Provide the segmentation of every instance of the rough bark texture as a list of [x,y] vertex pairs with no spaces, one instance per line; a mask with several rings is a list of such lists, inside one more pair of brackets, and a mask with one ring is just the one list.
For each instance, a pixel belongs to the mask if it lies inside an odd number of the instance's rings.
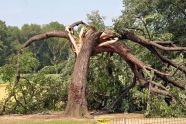
[[92,30],[89,30],[83,40],[83,45],[76,59],[76,60],[72,76],[72,79],[69,88],[68,96],[68,100],[66,110],[65,112],[67,116],[76,117],[76,118],[85,117],[89,117],[87,106],[86,96],[85,92],[87,80],[87,76],[88,72],[89,61],[92,51],[94,45],[100,34]]

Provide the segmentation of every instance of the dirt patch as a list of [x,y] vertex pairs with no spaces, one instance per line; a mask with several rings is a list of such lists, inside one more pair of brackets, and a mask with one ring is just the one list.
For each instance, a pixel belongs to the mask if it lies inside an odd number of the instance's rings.
[[[6,115],[0,116],[0,120],[4,120],[8,119],[12,120],[10,119],[14,120],[16,119],[17,120],[33,120],[42,119],[40,120],[47,119],[73,119],[75,118],[70,118],[63,115],[65,114],[58,112],[54,113],[46,114],[38,114],[22,115],[13,114],[11,115]],[[125,114],[121,113],[123,114],[108,114],[94,115],[94,119],[103,118],[107,118],[111,119],[118,118],[144,118],[143,114],[129,113],[131,114]]]
[[133,113],[120,113],[118,114],[107,114],[95,115],[94,117],[95,119],[100,118],[106,118],[113,119],[126,118],[144,118],[144,115],[143,114]]
[[[109,124],[148,124],[146,123],[151,124],[186,124],[186,118],[145,118],[143,114],[131,113],[124,114],[122,113],[120,114],[104,114],[96,115],[94,116],[94,120],[92,118],[92,121],[98,121],[100,119],[107,119],[109,120]],[[38,114],[24,115],[6,115],[0,116],[0,122],[4,122],[13,120],[16,121],[22,120],[23,121],[40,121],[44,122],[45,121],[59,120],[75,121],[82,120],[84,121],[88,119],[80,119],[70,118],[63,115],[65,114],[58,112],[54,113],[51,113],[46,115],[42,114]]]
[[[38,114],[22,115],[15,115],[17,114],[10,115],[6,115],[0,116],[0,120],[8,119],[12,120],[10,119],[14,120],[16,119],[17,120],[33,120],[42,119],[40,120],[47,119],[76,119],[74,118],[70,118],[63,115],[65,114],[61,113],[52,113],[50,114],[45,115],[43,114]],[[118,118],[144,118],[143,114],[136,114],[133,113],[129,114],[108,114],[96,115],[95,114],[94,119],[103,118],[107,118],[111,119]]]

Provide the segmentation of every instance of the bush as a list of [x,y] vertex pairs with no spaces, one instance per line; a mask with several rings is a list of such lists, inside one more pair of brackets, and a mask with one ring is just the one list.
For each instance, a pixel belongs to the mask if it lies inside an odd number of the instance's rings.
[[[59,76],[52,76],[40,73],[37,74],[29,75],[24,76],[24,78],[20,80],[19,84],[14,88],[15,96],[14,95],[13,100],[10,101],[7,108],[11,108],[6,111],[8,113],[19,113],[24,114],[36,112],[39,112],[47,110],[56,110],[63,109],[64,105],[57,105],[58,102],[59,104],[62,100],[64,104],[66,104],[65,101],[67,101],[67,83],[65,83],[61,81]],[[9,89],[9,91],[10,93],[12,89]]]
[[[48,71],[45,71],[45,69],[41,69],[38,73],[34,73],[36,68],[38,68],[39,64],[38,60],[35,58],[33,54],[26,50],[20,57],[19,61],[20,61],[21,72],[21,76],[20,81],[15,84],[12,79],[15,79],[15,66],[11,65],[12,64],[3,66],[0,70],[1,74],[0,74],[3,78],[2,79],[10,81],[9,85],[7,88],[9,95],[12,95],[12,97],[8,102],[6,106],[6,113],[17,113],[26,114],[35,112],[39,112],[49,110],[59,110],[64,109],[67,99],[67,90],[69,79],[69,73],[71,74],[71,60],[67,60],[70,64],[58,65],[58,69],[64,65],[63,74],[48,74]],[[1,104],[0,104],[1,107],[3,105]],[[63,78],[60,77],[62,76]]]

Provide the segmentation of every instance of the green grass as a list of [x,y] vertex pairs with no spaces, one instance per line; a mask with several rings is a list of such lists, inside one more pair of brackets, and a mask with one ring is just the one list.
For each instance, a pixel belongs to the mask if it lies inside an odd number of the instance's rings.
[[1,121],[1,124],[99,124],[95,122],[97,121],[91,120],[52,120],[48,119],[50,120],[8,120],[4,121],[6,120]]

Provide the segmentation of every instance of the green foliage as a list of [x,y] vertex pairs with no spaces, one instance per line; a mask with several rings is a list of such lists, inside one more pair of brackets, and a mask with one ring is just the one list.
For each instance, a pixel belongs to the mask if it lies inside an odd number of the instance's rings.
[[[105,54],[100,54],[92,58],[90,63],[88,81],[89,82],[87,87],[88,97],[87,96],[89,105],[88,103],[90,109],[110,109],[110,106],[111,108],[113,102],[119,97],[121,92],[131,81],[131,75],[128,69],[129,68],[125,68],[126,65],[118,55],[111,55],[107,53],[103,53]],[[118,104],[112,108],[112,112],[120,112],[125,110],[122,105],[122,98],[119,103],[120,104]]]
[[0,68],[0,79],[4,82],[0,82],[0,83],[11,82],[13,81],[13,77],[15,76],[15,67],[12,66],[14,65],[8,64],[5,65],[1,67]]
[[93,11],[89,14],[87,14],[87,17],[88,23],[94,26],[99,30],[104,30],[105,28],[105,26],[104,21],[105,17],[100,15],[99,11],[97,10],[98,11]]
[[165,97],[163,96],[153,96],[152,101],[150,112],[148,116],[157,117],[177,117],[184,116],[182,117],[186,116],[185,114],[186,110],[183,106],[177,103],[175,102],[177,101],[172,101],[170,105],[168,105],[165,101]]
[[23,42],[24,42],[30,38],[31,37],[40,33],[41,33],[41,26],[36,24],[29,24],[31,25],[27,24],[24,24],[21,28],[21,34],[23,37]]
[[[13,97],[13,100],[9,102],[8,110],[5,112],[10,113],[23,113],[23,114],[27,113],[40,112],[48,110],[59,110],[64,109],[66,102],[65,102],[67,99],[67,87],[68,85],[62,81],[61,80],[60,75],[47,75],[43,73],[39,73],[35,74],[31,74],[25,75],[24,76],[16,86],[14,89],[15,91],[16,101],[15,99],[14,101],[15,97]],[[9,90],[11,91],[12,89],[10,88]]]
[[[19,59],[21,70],[21,77],[19,82],[14,86],[14,84],[12,80],[7,89],[10,94],[14,93],[14,95],[11,100],[11,101],[8,102],[6,113],[19,113],[26,114],[30,113],[46,111],[51,110],[61,110],[65,107],[67,99],[67,92],[68,84],[71,76],[66,76],[71,74],[73,59],[73,57],[70,57],[67,61],[62,64],[58,65],[54,65],[56,68],[60,70],[60,72],[63,72],[62,75],[58,74],[49,74],[52,72],[49,68],[49,71],[45,71],[48,69],[42,69],[37,73],[33,73],[33,68],[37,68],[39,64],[39,62],[29,50],[24,50]],[[2,74],[7,74],[4,76],[9,76],[12,78],[11,79],[16,77],[12,74],[7,73],[10,72],[16,74],[12,65],[6,65],[2,67]]]
[[[123,0],[124,8],[122,14],[119,18],[115,20],[114,29],[117,31],[125,30],[133,32],[138,35],[144,36],[146,38],[152,40],[167,41],[171,41],[179,46],[180,45],[185,46],[186,20],[186,14],[184,11],[186,4],[183,0],[155,0],[151,1],[147,0]],[[171,74],[176,73],[172,77],[173,80],[180,80],[185,81],[185,76],[180,71],[176,71],[176,68],[171,67],[167,69],[159,60],[158,62],[156,57],[146,49],[137,44],[129,42],[124,41],[132,50],[135,55],[141,60],[148,65],[150,65],[155,68],[159,70],[167,71]],[[170,105],[166,104],[164,96],[153,96],[151,103],[151,107],[150,116],[180,116],[185,115],[185,108],[180,106],[178,102],[172,101]],[[137,87],[129,93],[128,97],[123,104],[129,111],[145,111],[146,109],[147,96],[148,92],[144,91]],[[163,55],[169,58],[178,63],[185,65],[185,58],[184,54],[166,52],[158,51]],[[164,85],[172,92],[177,95],[178,98],[181,98],[183,103],[185,102],[185,93],[172,86],[173,85],[167,86],[167,84],[161,84]],[[161,83],[161,80],[154,77],[158,83]]]
[[133,31],[138,34],[143,35],[147,38],[149,38],[147,35],[148,31],[150,33],[151,39],[156,40],[171,40],[181,45],[184,45],[185,38],[184,35],[186,32],[185,28],[186,22],[185,18],[186,14],[184,11],[186,4],[183,0],[155,0],[151,1],[147,0],[123,0],[124,8],[122,12],[122,14],[119,18],[115,20],[115,25],[114,25],[117,30],[126,29]]
[[4,64],[5,64],[6,60],[5,61],[6,58],[6,54],[7,56],[6,52],[8,48],[8,45],[6,41],[8,40],[6,40],[7,34],[7,28],[5,22],[4,22],[0,20],[0,56],[1,54],[0,59],[0,66]]
[[23,73],[27,72],[31,72],[35,69],[38,68],[39,64],[39,60],[38,62],[37,58],[34,57],[33,53],[27,50],[26,49],[20,57],[19,55],[19,60],[21,71],[21,72],[25,72]]

